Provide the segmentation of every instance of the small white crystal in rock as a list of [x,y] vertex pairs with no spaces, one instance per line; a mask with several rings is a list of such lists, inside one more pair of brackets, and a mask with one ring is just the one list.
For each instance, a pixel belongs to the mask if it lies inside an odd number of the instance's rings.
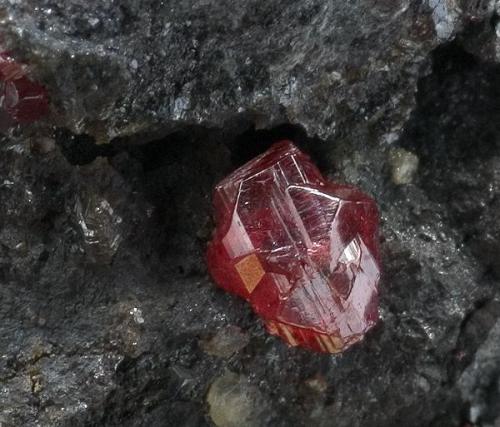
[[262,425],[263,399],[258,389],[249,383],[246,377],[227,371],[225,374],[215,380],[211,385],[206,398],[209,408],[209,414],[214,424],[218,427],[258,427]]
[[139,324],[143,324],[144,322],[144,318],[142,312],[142,310],[136,307],[134,307],[134,308],[130,310],[130,314],[133,318],[135,323]]
[[392,149],[389,155],[389,161],[392,171],[392,181],[397,185],[407,184],[411,183],[416,172],[417,172],[419,161],[418,157],[414,154],[401,148]]

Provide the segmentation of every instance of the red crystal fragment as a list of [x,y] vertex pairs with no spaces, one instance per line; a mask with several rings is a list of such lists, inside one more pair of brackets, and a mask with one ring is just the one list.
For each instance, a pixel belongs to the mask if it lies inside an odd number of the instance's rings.
[[18,63],[6,52],[0,52],[0,130],[5,129],[15,123],[28,123],[36,120],[48,113],[48,102],[47,93],[44,87],[38,83],[32,81],[26,76],[24,67]]
[[319,352],[339,353],[361,339],[378,320],[378,284],[380,276],[378,240],[378,210],[374,200],[354,187],[327,181],[308,157],[289,141],[283,141],[273,145],[269,150],[235,171],[216,186],[214,194],[217,227],[207,253],[209,272],[220,287],[249,301],[253,309],[264,321],[269,332],[280,337],[291,345],[305,347]]

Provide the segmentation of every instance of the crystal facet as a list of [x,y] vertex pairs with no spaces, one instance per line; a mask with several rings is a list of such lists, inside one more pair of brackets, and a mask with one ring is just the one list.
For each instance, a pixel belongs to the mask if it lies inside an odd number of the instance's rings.
[[378,240],[378,210],[374,200],[354,187],[330,182],[324,178],[310,159],[289,141],[282,141],[275,144],[266,152],[235,171],[216,186],[214,194],[217,227],[208,249],[208,267],[213,278],[220,287],[249,301],[253,309],[264,321],[269,332],[280,337],[290,344],[328,353],[339,353],[360,339],[378,320],[378,284],[380,276]]
[[25,69],[22,65],[18,63],[6,52],[0,52],[0,130],[5,129],[16,123],[27,123],[35,121],[45,115],[48,111],[48,103],[47,94],[45,88],[38,83],[32,81],[26,76]]

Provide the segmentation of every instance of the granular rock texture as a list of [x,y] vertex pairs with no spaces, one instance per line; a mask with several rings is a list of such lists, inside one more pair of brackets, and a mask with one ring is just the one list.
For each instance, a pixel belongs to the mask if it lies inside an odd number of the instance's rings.
[[[500,193],[500,68],[495,58],[497,16],[494,1],[308,1],[224,3],[208,1],[169,2],[97,2],[1,1],[4,42],[30,67],[30,75],[47,86],[52,104],[49,121],[11,130],[0,137],[0,424],[7,426],[220,426],[242,413],[247,425],[274,426],[381,426],[493,426],[500,422],[499,385]],[[288,347],[264,331],[246,304],[218,290],[207,276],[204,254],[212,230],[210,190],[224,176],[283,137],[293,140],[316,161],[324,176],[357,185],[378,201],[382,219],[381,321],[362,343],[338,357]],[[228,349],[214,338],[226,328],[240,331]],[[394,175],[411,161],[411,174]],[[112,135],[130,135],[103,145]],[[259,407],[252,406],[252,396],[258,396]]]
[[445,0],[385,0],[327,1],[323,0],[223,1],[192,0],[176,1],[138,0],[89,2],[85,0],[47,0],[3,1],[3,28],[5,42],[27,62],[37,65],[37,71],[48,87],[59,114],[54,119],[78,132],[86,131],[103,138],[149,131],[157,127],[166,132],[183,124],[200,124],[206,126],[228,126],[241,117],[267,127],[282,123],[293,123],[304,127],[311,136],[327,137],[353,131],[353,127],[387,136],[399,131],[414,105],[414,94],[418,77],[429,66],[429,52],[443,41],[450,40],[467,22],[487,20],[493,12],[488,2]]

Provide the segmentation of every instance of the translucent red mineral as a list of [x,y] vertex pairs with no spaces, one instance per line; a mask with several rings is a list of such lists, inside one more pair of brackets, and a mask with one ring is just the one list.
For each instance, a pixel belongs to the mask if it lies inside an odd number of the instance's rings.
[[292,346],[300,346],[321,352],[338,353],[360,340],[378,320],[378,285],[380,274],[378,240],[378,210],[374,200],[354,187],[330,182],[324,178],[309,157],[287,140],[273,145],[269,150],[235,171],[216,186],[214,194],[217,227],[208,249],[208,267],[213,278],[220,287],[247,300],[262,319],[270,333],[280,337]]
[[0,131],[3,130],[16,123],[25,123],[32,122],[40,118],[48,112],[48,102],[46,90],[42,85],[31,80],[26,76],[25,67],[17,62],[10,56],[8,52],[0,52]]

